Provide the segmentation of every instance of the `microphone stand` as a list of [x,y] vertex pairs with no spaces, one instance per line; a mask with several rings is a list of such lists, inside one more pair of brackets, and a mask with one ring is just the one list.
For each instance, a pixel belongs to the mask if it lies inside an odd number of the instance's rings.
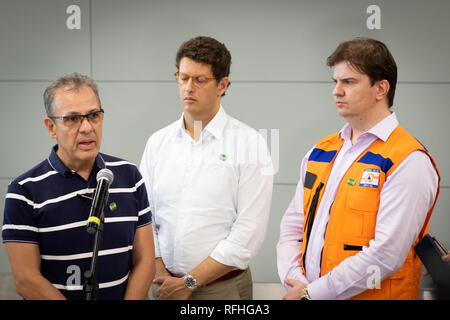
[[88,232],[92,234],[95,232],[94,245],[93,249],[93,253],[91,261],[90,269],[84,272],[85,283],[84,284],[83,289],[86,295],[86,300],[96,300],[98,296],[99,287],[98,283],[96,279],[96,269],[101,236],[103,230],[104,220],[104,211],[102,207],[101,213],[100,222],[96,230],[90,229],[88,227]]

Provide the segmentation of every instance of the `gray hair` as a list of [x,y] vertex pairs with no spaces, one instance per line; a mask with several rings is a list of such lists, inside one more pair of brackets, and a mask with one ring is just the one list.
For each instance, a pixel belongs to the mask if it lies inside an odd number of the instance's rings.
[[72,90],[80,88],[82,86],[87,86],[91,88],[95,94],[101,108],[101,104],[98,92],[98,88],[96,83],[93,79],[88,76],[84,75],[75,72],[59,78],[52,83],[49,87],[47,87],[43,95],[44,99],[44,103],[47,116],[53,116],[53,105],[54,95],[57,89],[64,87],[68,90]]

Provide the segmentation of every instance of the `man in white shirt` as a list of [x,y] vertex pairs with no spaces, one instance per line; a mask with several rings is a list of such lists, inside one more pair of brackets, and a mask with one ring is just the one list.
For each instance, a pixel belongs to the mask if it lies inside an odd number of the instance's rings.
[[152,294],[158,299],[252,299],[252,280],[248,265],[259,249],[265,237],[272,195],[273,173],[272,161],[264,138],[254,129],[227,115],[221,104],[221,99],[230,84],[228,76],[230,71],[231,55],[223,44],[210,37],[198,37],[189,40],[181,45],[176,56],[176,66],[179,71],[174,74],[178,84],[183,113],[180,119],[153,134],[149,139],[145,148],[140,167],[146,185],[155,223],[154,237],[155,241],[156,273]]

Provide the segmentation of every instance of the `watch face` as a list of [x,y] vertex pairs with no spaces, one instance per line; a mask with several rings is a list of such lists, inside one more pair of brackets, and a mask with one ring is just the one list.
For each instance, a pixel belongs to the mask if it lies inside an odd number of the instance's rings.
[[195,289],[196,287],[196,280],[190,275],[186,275],[184,279],[185,286],[190,289]]

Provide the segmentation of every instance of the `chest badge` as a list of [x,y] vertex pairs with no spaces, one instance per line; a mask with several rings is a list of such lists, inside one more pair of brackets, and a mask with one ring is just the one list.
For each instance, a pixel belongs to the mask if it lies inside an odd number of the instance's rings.
[[117,208],[117,204],[115,202],[111,202],[109,206],[110,211],[115,211]]
[[380,171],[381,170],[375,169],[365,169],[362,175],[359,186],[366,187],[378,188],[379,183]]

